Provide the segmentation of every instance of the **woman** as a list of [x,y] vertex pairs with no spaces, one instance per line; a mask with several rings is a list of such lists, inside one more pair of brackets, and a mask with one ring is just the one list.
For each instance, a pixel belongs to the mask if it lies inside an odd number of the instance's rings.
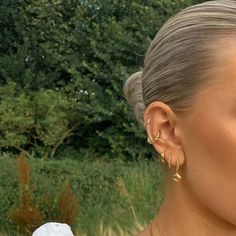
[[151,43],[145,57],[143,70],[131,76],[124,85],[124,92],[127,99],[134,107],[135,113],[139,121],[144,125],[147,132],[148,141],[161,156],[161,160],[167,164],[167,181],[163,203],[157,215],[149,227],[137,235],[146,236],[236,236],[236,230],[236,1],[230,0],[220,0],[218,1],[210,1],[186,8],[172,17],[164,24]]

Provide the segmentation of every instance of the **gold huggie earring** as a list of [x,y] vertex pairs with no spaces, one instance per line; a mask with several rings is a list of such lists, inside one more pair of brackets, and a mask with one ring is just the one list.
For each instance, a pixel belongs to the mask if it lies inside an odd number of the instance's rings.
[[153,141],[152,141],[148,136],[147,141],[149,144],[153,144],[159,139],[161,134],[159,130],[156,136]]
[[176,170],[176,171],[174,175],[173,174],[173,179],[175,182],[179,182],[181,179],[181,175],[179,173],[179,167],[180,163],[179,165],[179,160],[177,157]]
[[165,160],[165,152],[162,152],[161,155],[161,162],[163,163],[167,162]]
[[172,155],[170,154],[168,158],[168,167],[171,168],[171,161]]

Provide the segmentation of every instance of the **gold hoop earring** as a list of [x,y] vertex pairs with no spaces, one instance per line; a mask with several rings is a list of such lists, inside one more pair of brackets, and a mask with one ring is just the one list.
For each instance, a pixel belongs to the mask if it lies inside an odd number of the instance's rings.
[[162,152],[161,155],[161,162],[163,163],[167,162],[165,160],[165,152]]
[[168,158],[168,167],[171,168],[172,166],[171,165],[171,161],[172,155],[170,154]]
[[176,163],[177,161],[176,166],[176,171],[174,175],[173,174],[173,179],[175,182],[179,182],[181,179],[181,175],[179,173],[179,169],[180,163],[179,165],[179,160],[177,157],[177,159]]
[[155,140],[151,140],[148,136],[147,141],[149,144],[153,144],[159,139],[161,134],[159,130],[157,134],[154,139]]

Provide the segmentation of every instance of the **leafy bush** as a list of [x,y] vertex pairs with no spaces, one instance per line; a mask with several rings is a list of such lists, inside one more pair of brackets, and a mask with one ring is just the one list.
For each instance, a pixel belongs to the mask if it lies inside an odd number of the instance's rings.
[[47,158],[48,156],[53,157],[59,146],[74,135],[74,133],[83,122],[83,116],[79,117],[77,104],[69,99],[62,91],[54,91],[49,89],[45,90],[40,90],[28,96],[23,90],[16,97],[16,84],[12,82],[0,88],[0,113],[1,117],[0,126],[0,145],[3,149],[12,148],[16,149],[20,151],[29,149],[33,153]]
[[[36,139],[36,144],[33,149],[42,156],[53,156],[61,145],[67,144],[78,150],[81,156],[89,152],[91,156],[107,156],[116,158],[117,156],[129,159],[134,159],[144,156],[151,157],[150,147],[144,145],[145,137],[143,130],[139,128],[123,98],[122,91],[124,80],[142,65],[143,56],[149,43],[166,19],[184,7],[204,1],[190,0],[181,1],[171,0],[153,0],[143,1],[109,0],[65,1],[61,0],[53,1],[45,0],[33,1],[9,0],[2,3],[0,11],[0,24],[1,28],[0,37],[0,86],[15,92],[1,96],[1,115],[5,113],[4,118],[0,125],[1,143],[2,148],[13,147],[19,149],[28,149]],[[13,85],[15,89],[11,90]]]

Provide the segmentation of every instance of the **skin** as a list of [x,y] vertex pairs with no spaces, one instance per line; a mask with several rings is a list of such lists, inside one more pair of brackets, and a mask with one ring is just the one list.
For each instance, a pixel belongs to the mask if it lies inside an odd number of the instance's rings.
[[[167,184],[164,197],[164,201],[156,218],[153,222],[153,236],[223,236],[236,236],[236,46],[233,42],[228,49],[224,50],[224,54],[216,55],[216,59],[221,61],[221,66],[208,73],[206,79],[211,82],[204,86],[195,97],[190,108],[185,112],[177,114],[167,105],[157,101],[150,104],[143,115],[146,122],[149,117],[151,121],[147,127],[147,134],[152,140],[159,129],[161,132],[161,138],[152,146],[160,153],[165,151],[165,157],[168,162],[168,155],[172,155],[171,163],[173,167],[168,170]],[[172,176],[175,172],[177,158],[179,159],[180,165],[180,173],[182,177],[181,181],[177,183],[172,180]],[[149,230],[147,229],[138,236],[151,235]]]

